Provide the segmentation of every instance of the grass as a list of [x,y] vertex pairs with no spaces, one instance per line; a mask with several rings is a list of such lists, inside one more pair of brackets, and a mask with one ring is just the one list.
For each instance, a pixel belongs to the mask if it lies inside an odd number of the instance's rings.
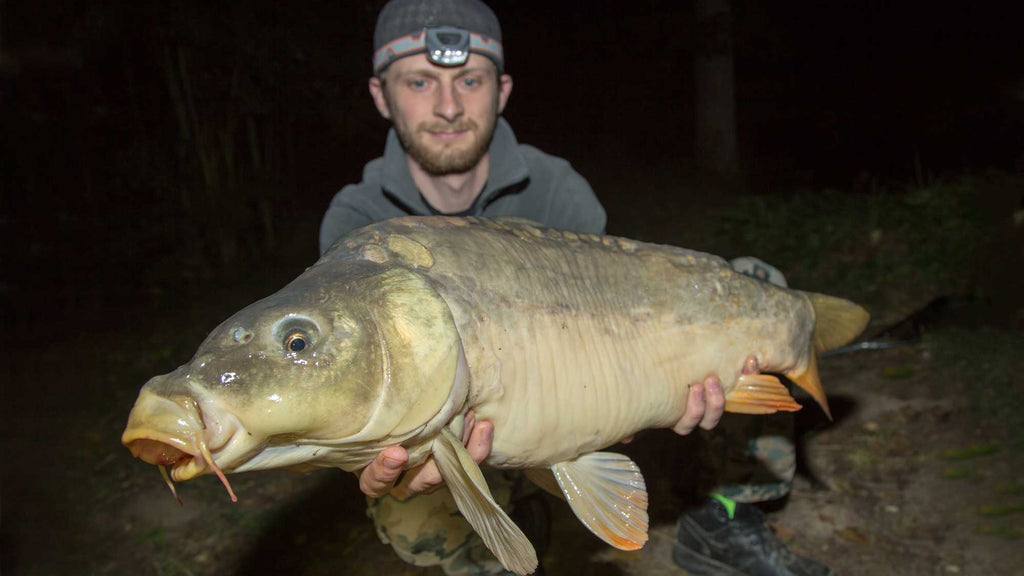
[[991,443],[977,445],[972,445],[965,448],[957,449],[951,449],[942,453],[942,458],[948,460],[967,460],[990,455],[998,452],[998,445]]
[[1004,516],[1024,512],[1024,503],[1018,502],[1012,502],[996,505],[991,505],[983,506],[978,509],[978,513],[983,516]]
[[[1019,305],[1020,272],[1012,269],[1019,259],[1018,229],[1024,174],[988,173],[969,175],[925,187],[853,193],[830,190],[741,197],[724,211],[719,230],[742,253],[753,254],[782,269],[791,286],[850,298],[868,308],[877,324],[882,325],[903,318],[941,295],[958,302],[991,304],[983,322],[969,305],[959,313],[972,322],[940,322],[926,328],[923,344],[945,376],[936,386],[941,393],[962,395],[975,421],[997,426],[1007,432],[1009,448],[1024,452],[1024,388],[1019,383],[1024,364],[1019,351],[1024,350],[1024,335],[1018,328],[1024,309]],[[910,376],[902,366],[887,367],[884,377],[895,380]]]
[[[854,194],[833,190],[743,197],[725,209],[719,230],[738,253],[755,255],[783,270],[791,286],[846,297],[864,305],[872,313],[876,328],[890,325],[940,298],[948,303],[935,314],[921,314],[919,349],[936,378],[930,385],[934,397],[951,399],[956,407],[955,418],[963,418],[977,433],[961,445],[948,447],[939,455],[946,464],[939,473],[946,480],[967,483],[973,490],[991,493],[991,502],[973,510],[981,522],[977,532],[1000,539],[1017,540],[1024,538],[1018,517],[1024,506],[1020,498],[1022,489],[1014,471],[1024,454],[1024,386],[1020,386],[1020,374],[1024,372],[1024,308],[1020,306],[1021,283],[1020,222],[1024,176],[994,173],[960,178],[923,187]],[[853,448],[846,456],[854,471],[876,467],[879,455],[866,448]],[[895,383],[914,376],[913,365],[895,364],[881,368],[882,377]],[[840,534],[846,540],[857,541],[856,535]]]
[[925,342],[935,358],[940,358],[950,381],[958,383],[971,417],[980,423],[1003,430],[1007,436],[1008,448],[1024,455],[1024,388],[1020,384],[1020,375],[1024,369],[1024,363],[1019,352],[1024,349],[1024,335],[1020,332],[987,327],[974,330],[948,329],[926,335]]
[[1015,527],[998,525],[985,524],[978,527],[980,533],[1008,540],[1019,540],[1024,539],[1024,530]]
[[936,296],[969,293],[980,288],[975,282],[978,257],[986,249],[989,230],[1010,219],[1016,190],[1024,189],[1024,176],[995,173],[981,176],[965,176],[954,181],[898,191],[876,190],[869,193],[852,193],[829,189],[788,194],[741,197],[724,215],[720,229],[741,251],[753,254],[782,269],[793,286],[841,295],[865,304],[876,316],[899,313],[925,304]]

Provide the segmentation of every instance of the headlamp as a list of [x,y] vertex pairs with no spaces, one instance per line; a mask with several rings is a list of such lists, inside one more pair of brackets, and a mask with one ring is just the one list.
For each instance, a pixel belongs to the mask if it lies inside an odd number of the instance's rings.
[[438,27],[425,29],[425,45],[429,59],[440,66],[459,66],[465,64],[470,51],[470,35],[468,31],[452,27]]
[[400,37],[387,43],[377,50],[374,55],[374,73],[378,73],[389,65],[394,60],[417,53],[426,52],[429,59],[437,65],[449,67],[460,66],[466,63],[471,52],[485,56],[495,62],[500,74],[503,69],[503,50],[500,41],[464,29],[446,26],[425,28],[415,33]]

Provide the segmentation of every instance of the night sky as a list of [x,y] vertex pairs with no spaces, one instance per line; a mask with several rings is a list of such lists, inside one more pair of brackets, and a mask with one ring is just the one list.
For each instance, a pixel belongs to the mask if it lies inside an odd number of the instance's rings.
[[[4,210],[5,312],[21,323],[92,307],[110,319],[109,302],[130,302],[163,281],[165,291],[178,289],[167,279],[190,274],[188,250],[209,252],[209,247],[187,245],[200,234],[231,236],[235,245],[206,267],[235,262],[249,270],[244,254],[293,253],[295,271],[315,259],[316,224],[334,191],[360,178],[362,164],[380,154],[387,126],[376,114],[366,90],[373,26],[381,2],[219,2],[153,3],[92,0],[73,2],[7,2],[1,5],[0,108]],[[990,169],[1020,170],[1024,148],[1024,70],[1018,20],[1001,8],[963,3],[942,9],[922,3],[850,2],[770,2],[755,0],[734,2],[737,106],[742,165],[748,190],[757,193],[802,186],[859,190],[865,185],[901,187],[919,177],[936,178]],[[691,2],[646,1],[623,3],[493,2],[504,29],[507,66],[516,83],[506,114],[521,141],[569,159],[590,180],[603,202],[621,207],[634,194],[665,194],[665,202],[700,204],[700,199],[663,191],[628,189],[632,177],[668,166],[687,166],[693,154],[693,7]],[[221,162],[215,178],[221,197],[202,195],[202,156]],[[198,154],[193,130],[203,129],[208,147]],[[16,303],[42,296],[46,304],[32,309]],[[261,227],[268,217],[275,223],[271,238]],[[223,150],[235,160],[230,170]]]

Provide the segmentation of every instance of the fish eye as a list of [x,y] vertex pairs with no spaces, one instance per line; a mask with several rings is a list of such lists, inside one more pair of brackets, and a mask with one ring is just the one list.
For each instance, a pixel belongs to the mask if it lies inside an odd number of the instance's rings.
[[310,318],[294,314],[288,314],[277,322],[273,329],[274,340],[280,345],[283,353],[287,355],[299,354],[312,349],[316,344],[320,333],[318,325]]
[[283,344],[286,351],[295,352],[300,352],[304,350],[309,343],[309,336],[304,331],[298,330],[293,330],[286,335],[283,341]]

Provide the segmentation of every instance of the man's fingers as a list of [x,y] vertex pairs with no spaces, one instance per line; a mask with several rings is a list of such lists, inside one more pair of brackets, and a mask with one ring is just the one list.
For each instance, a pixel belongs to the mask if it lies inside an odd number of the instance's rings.
[[488,457],[491,450],[493,439],[493,424],[488,421],[475,422],[467,442],[465,444],[468,452],[478,464]]
[[[402,479],[389,493],[394,497],[401,500],[420,494],[432,493],[438,489],[444,482],[434,459],[430,458],[424,464],[408,471]],[[480,463],[489,456],[493,440],[493,424],[488,421],[473,421],[466,441],[466,449],[476,462]]]
[[399,483],[389,492],[395,499],[403,500],[419,494],[431,493],[438,489],[443,483],[443,479],[435,462],[431,456],[424,464],[409,470]]
[[[710,375],[704,380],[705,396],[705,410],[699,425],[703,429],[710,430],[716,426],[721,419],[724,412],[725,402],[724,394],[718,378],[714,375]],[[756,370],[756,359],[754,359],[754,366]]]
[[[711,374],[703,382],[690,384],[686,408],[683,416],[673,428],[676,433],[682,435],[688,434],[698,427],[707,430],[714,428],[720,421],[724,411],[725,401],[724,395],[718,376]],[[756,360],[751,356],[747,361],[753,360],[756,370]]]
[[694,383],[690,385],[685,411],[683,416],[673,428],[676,433],[682,435],[689,434],[701,421],[704,415],[705,409],[705,395],[704,384],[700,383]]
[[743,374],[756,374],[760,373],[760,371],[756,357],[753,355],[749,355],[745,360],[744,365],[742,370]]
[[404,449],[398,446],[393,446],[384,449],[360,474],[360,490],[369,497],[381,497],[390,491],[395,481],[401,473],[408,460],[408,454]]

